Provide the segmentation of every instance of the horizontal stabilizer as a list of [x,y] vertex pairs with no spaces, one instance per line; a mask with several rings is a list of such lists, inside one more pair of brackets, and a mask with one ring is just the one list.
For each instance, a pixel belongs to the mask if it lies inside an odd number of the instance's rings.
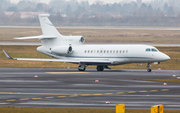
[[50,39],[57,38],[57,36],[47,36],[42,35],[38,36],[33,36],[27,37],[23,37],[13,38],[16,39]]

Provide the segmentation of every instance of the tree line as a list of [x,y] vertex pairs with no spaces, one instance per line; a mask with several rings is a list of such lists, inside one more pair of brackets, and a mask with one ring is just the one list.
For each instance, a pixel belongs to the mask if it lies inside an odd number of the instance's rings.
[[[26,25],[24,26],[30,25],[34,26],[39,25],[39,23],[38,18],[21,18],[18,14],[18,12],[47,12],[51,14],[50,18],[53,22],[55,25],[60,26],[179,26],[180,24],[180,12],[179,7],[172,6],[165,2],[164,1],[163,7],[155,7],[150,3],[143,3],[139,7],[136,2],[132,1],[133,2],[123,3],[122,2],[111,4],[106,4],[100,1],[98,1],[95,3],[90,5],[88,1],[77,2],[77,0],[72,0],[68,1],[62,0],[52,0],[49,4],[41,3],[40,3],[36,0],[25,0],[21,1],[16,4],[14,4],[7,0],[0,0],[0,25],[6,25],[4,26],[15,25]],[[4,11],[5,12],[16,12],[16,15],[11,16],[5,15]],[[180,3],[179,5],[175,4],[180,7]]]

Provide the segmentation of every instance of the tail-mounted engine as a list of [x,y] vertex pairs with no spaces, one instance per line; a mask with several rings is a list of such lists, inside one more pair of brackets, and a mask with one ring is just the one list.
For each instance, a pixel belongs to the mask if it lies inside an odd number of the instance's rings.
[[62,45],[64,46],[60,46],[52,48],[51,51],[52,54],[65,55],[72,54],[73,53],[73,49],[71,45],[67,46],[69,45],[65,46],[67,45]]

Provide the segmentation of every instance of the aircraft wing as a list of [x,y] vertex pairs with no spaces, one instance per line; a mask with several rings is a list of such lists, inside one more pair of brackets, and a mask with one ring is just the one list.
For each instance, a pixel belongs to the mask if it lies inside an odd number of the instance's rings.
[[105,64],[103,63],[108,64],[112,64],[110,63],[112,62],[107,59],[75,59],[71,58],[71,59],[66,58],[60,59],[45,59],[31,58],[12,58],[4,49],[3,51],[4,53],[8,59],[25,60],[23,61],[41,61],[56,62],[62,62],[77,63],[101,63]]
[[23,37],[13,38],[16,39],[48,39],[57,38],[57,36],[49,36],[42,35],[38,36],[33,36],[27,37]]

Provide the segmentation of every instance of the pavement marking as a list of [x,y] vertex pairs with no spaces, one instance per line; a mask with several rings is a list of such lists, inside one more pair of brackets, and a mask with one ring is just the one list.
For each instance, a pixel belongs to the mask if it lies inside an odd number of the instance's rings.
[[14,94],[27,95],[70,95],[72,94],[68,94],[56,93],[28,93],[14,92],[0,92],[0,94]]
[[113,93],[105,93],[105,95],[113,95]]
[[91,94],[97,96],[103,95],[104,94]]
[[70,97],[77,97],[79,95],[70,95]]
[[90,72],[45,72],[48,74],[88,74]]
[[118,96],[126,96],[131,97],[129,96],[141,97],[141,96],[148,97],[146,96],[153,97],[180,97],[180,95],[115,95]]
[[9,100],[5,100],[8,101],[16,101],[16,99],[11,99]]
[[41,98],[31,98],[34,100],[43,99]]
[[29,100],[29,98],[25,98],[23,99],[18,99],[21,100]]
[[63,98],[67,96],[65,96],[56,96],[59,98]]
[[138,91],[142,93],[144,92],[148,92],[144,90],[145,91]]
[[49,99],[53,98],[55,97],[46,97],[44,98]]
[[127,93],[136,93],[136,91],[130,91]]
[[169,89],[161,89],[161,91],[169,91]]
[[159,90],[149,90],[152,92],[157,92]]
[[123,94],[125,92],[115,92],[118,94]]
[[90,96],[90,94],[80,94],[80,96]]

